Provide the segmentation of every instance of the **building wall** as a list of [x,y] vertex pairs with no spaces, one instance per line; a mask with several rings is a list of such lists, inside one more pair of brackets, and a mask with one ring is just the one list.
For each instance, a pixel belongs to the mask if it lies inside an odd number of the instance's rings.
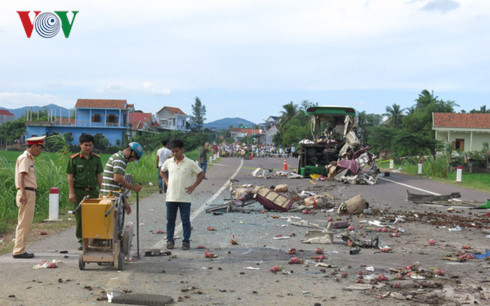
[[[124,127],[128,126],[128,112],[125,110],[121,110],[112,109],[108,110],[104,109],[77,109],[77,126],[90,126],[94,127],[113,126],[124,126]],[[100,115],[100,122],[92,122],[92,117],[96,114]],[[111,115],[117,118],[117,122],[107,122],[107,120]]]
[[453,131],[449,132],[449,142],[448,139],[448,131],[437,131],[436,135],[436,139],[442,141],[444,144],[452,146],[453,142],[454,142],[458,139],[464,139],[464,151],[466,152],[475,151],[479,151],[483,149],[483,145],[485,142],[490,143],[490,132],[473,132],[473,136],[471,141],[471,133],[469,132],[457,131]]

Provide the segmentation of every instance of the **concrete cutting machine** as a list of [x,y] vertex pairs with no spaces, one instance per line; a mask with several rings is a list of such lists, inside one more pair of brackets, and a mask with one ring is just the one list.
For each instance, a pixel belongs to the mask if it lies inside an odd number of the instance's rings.
[[82,242],[83,248],[82,252],[79,256],[79,269],[84,270],[86,264],[90,263],[105,264],[111,264],[118,270],[123,270],[125,257],[129,258],[130,254],[131,243],[133,235],[133,224],[129,222],[128,224],[124,225],[124,196],[122,193],[119,197],[111,196],[102,196],[98,198],[84,198],[77,209],[81,209],[82,221]]

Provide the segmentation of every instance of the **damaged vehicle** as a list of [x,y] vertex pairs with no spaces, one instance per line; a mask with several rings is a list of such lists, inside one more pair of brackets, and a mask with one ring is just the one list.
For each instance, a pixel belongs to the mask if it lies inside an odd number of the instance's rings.
[[318,174],[328,176],[328,178],[346,182],[353,184],[369,184],[374,185],[377,179],[378,169],[376,165],[376,156],[369,152],[369,147],[363,147],[359,137],[359,131],[358,114],[354,108],[341,106],[315,106],[309,107],[306,111],[306,115],[311,117],[311,129],[312,139],[306,139],[301,141],[298,150],[295,151],[295,156],[299,158],[298,173],[304,177],[308,177],[312,174]]

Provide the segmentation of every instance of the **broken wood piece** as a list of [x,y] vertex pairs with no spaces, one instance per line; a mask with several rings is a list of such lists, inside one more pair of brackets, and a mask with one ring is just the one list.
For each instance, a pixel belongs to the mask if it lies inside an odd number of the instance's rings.
[[448,195],[428,195],[416,194],[410,193],[407,189],[407,200],[413,202],[417,204],[424,203],[430,203],[447,201],[451,199],[457,198],[461,198],[461,194],[459,192],[455,192]]

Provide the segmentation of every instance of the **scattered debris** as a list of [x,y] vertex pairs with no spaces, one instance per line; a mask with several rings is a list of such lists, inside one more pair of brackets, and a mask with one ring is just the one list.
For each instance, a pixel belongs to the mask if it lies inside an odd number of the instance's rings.
[[266,209],[270,209],[284,212],[289,210],[293,204],[294,200],[282,194],[272,191],[268,188],[261,186],[256,186],[252,191],[255,195],[256,201],[262,204]]
[[61,261],[53,259],[50,263],[48,260],[42,260],[41,263],[34,266],[33,269],[44,269],[48,268],[49,269],[53,268],[57,268],[59,263],[61,263]]
[[306,239],[302,241],[303,243],[312,244],[332,244],[333,242],[333,236],[334,232],[331,231],[332,227],[332,223],[330,221],[327,225],[327,228],[320,231],[308,231],[305,235]]
[[253,176],[256,177],[261,177],[267,179],[271,177],[271,171],[267,170],[268,169],[256,168],[252,173]]
[[150,249],[152,250],[145,251],[144,256],[147,257],[164,256],[169,256],[173,254],[169,251],[162,251],[158,249]]
[[441,202],[451,200],[449,199],[461,198],[461,194],[458,192],[452,193],[449,195],[426,195],[416,194],[410,193],[407,189],[407,200],[412,202],[416,204],[427,203]]
[[304,199],[305,206],[309,208],[321,209],[322,208],[330,208],[334,207],[334,204],[328,202],[327,197],[324,195],[313,195],[315,196],[311,196]]
[[364,200],[361,196],[360,194],[340,204],[337,211],[338,213],[359,214],[363,213],[364,209],[365,209],[369,207],[369,203]]
[[217,255],[212,253],[211,251],[207,250],[206,252],[205,250],[204,257],[207,258],[216,258],[219,256]]

